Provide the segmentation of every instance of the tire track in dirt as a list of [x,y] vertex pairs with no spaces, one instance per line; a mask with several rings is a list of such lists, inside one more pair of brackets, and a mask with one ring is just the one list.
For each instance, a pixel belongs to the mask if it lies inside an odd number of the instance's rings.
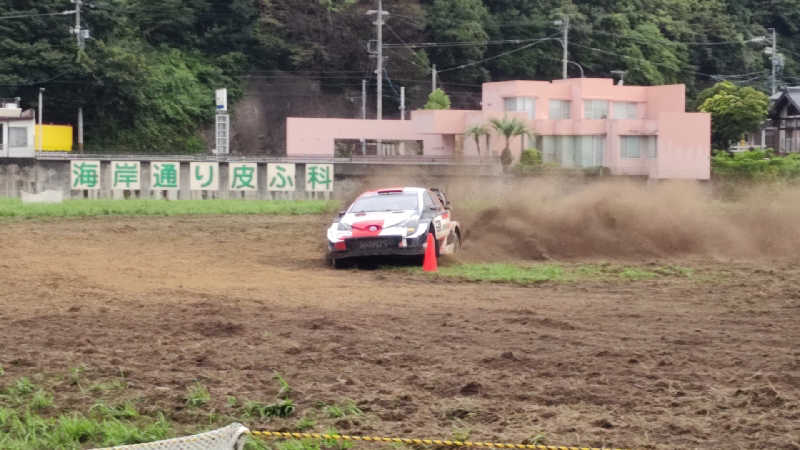
[[[199,380],[211,390],[213,408],[226,412],[226,396],[265,401],[276,395],[272,373],[279,370],[292,386],[299,414],[314,410],[316,403],[353,399],[366,414],[329,423],[346,433],[448,437],[456,430],[470,429],[474,440],[523,441],[543,431],[553,443],[646,448],[735,448],[745,441],[753,448],[794,448],[800,414],[799,326],[800,274],[791,260],[726,262],[726,276],[710,283],[686,279],[633,283],[544,284],[533,287],[457,282],[439,283],[394,271],[332,270],[323,266],[320,240],[328,217],[210,217],[206,218],[144,218],[12,223],[0,230],[0,259],[4,265],[0,286],[0,362],[8,380],[38,372],[57,373],[85,363],[89,382],[125,374],[130,394],[149,410],[165,410],[177,423],[192,424],[197,419],[184,409],[186,388]],[[60,404],[91,406],[92,398],[64,385],[55,393]],[[255,428],[293,428],[295,418],[252,424]],[[719,262],[699,257],[690,261],[694,268],[716,270]]]

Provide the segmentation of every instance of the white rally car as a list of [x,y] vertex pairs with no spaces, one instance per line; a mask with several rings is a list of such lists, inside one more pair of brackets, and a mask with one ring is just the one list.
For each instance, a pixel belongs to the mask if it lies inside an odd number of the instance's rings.
[[344,211],[340,212],[339,217],[327,230],[327,261],[336,268],[345,260],[356,257],[390,255],[424,255],[427,245],[427,236],[433,234],[437,255],[455,253],[460,249],[462,237],[461,225],[452,219],[449,201],[441,190],[415,187],[377,189],[363,193]]

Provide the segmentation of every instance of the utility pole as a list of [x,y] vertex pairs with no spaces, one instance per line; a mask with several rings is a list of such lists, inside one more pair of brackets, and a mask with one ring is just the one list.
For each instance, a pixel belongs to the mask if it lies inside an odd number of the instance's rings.
[[[79,50],[79,51],[83,51],[85,47],[84,34],[81,25],[81,12],[82,0],[73,0],[76,6],[75,13],[75,24],[74,33],[76,34]],[[82,106],[78,108],[78,149],[81,154],[84,150],[83,116],[83,111]]]
[[562,78],[567,80],[567,73],[568,51],[568,40],[569,20],[569,16],[564,15],[563,26],[563,37],[562,44],[563,48],[562,73]]
[[[383,74],[383,46],[382,29],[384,16],[390,14],[382,9],[382,0],[378,0],[378,10],[368,10],[367,15],[376,15],[376,21],[373,23],[376,25],[377,43],[376,56],[377,60],[376,77],[376,120],[382,120],[382,104],[383,98],[382,94]],[[382,156],[382,141],[377,139],[376,146],[376,153]]]
[[771,27],[772,35],[772,45],[771,60],[772,64],[771,85],[771,92],[773,96],[776,92],[776,69],[778,60],[777,49],[776,29]]
[[361,104],[361,118],[362,120],[366,119],[366,80],[362,78]]
[[[364,120],[366,119],[366,85],[367,81],[364,79],[362,79],[362,83],[361,106],[361,119]],[[362,137],[361,144],[362,156],[366,155],[366,140]]]
[[[401,120],[404,121],[405,119],[405,112],[406,108],[405,101],[405,86],[401,86],[400,91],[401,98],[400,100],[400,104]],[[399,148],[396,152],[400,155],[406,155],[405,148],[405,141],[400,141]]]
[[39,152],[43,151],[43,123],[43,114],[44,110],[43,99],[43,95],[45,88],[41,87],[39,88],[38,107],[38,119],[39,129],[37,134],[39,138],[37,148]]
[[437,87],[437,69],[435,64],[433,64],[432,67],[432,83],[431,92],[435,91]]
[[377,120],[382,120],[382,92],[383,70],[383,48],[382,29],[384,16],[390,14],[382,8],[382,0],[378,0],[378,10],[370,10],[366,13],[369,15],[376,15],[377,17],[374,23],[376,25],[377,41],[377,68],[375,72],[377,85],[376,100],[376,104]]
[[400,102],[401,120],[405,120],[405,108],[406,110],[405,103],[405,87],[401,85],[401,92],[400,90],[401,97]]
[[77,38],[79,49],[84,50],[84,44],[83,33],[81,27],[81,12],[82,0],[73,0],[76,7],[75,14],[75,25],[74,32]]

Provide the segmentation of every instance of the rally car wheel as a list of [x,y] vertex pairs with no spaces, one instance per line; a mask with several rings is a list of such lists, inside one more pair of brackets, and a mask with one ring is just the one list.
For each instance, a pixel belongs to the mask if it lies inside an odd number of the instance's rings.
[[336,269],[340,269],[345,268],[349,266],[349,261],[342,259],[333,258],[333,255],[327,254],[325,258],[327,265],[332,268]]
[[[435,254],[437,258],[440,256],[440,242],[437,238],[433,229],[432,227],[429,231],[430,232],[428,233],[433,235],[433,240],[435,244]],[[426,235],[426,239],[427,241],[427,237]]]
[[454,240],[452,249],[452,253],[455,254],[459,253],[461,251],[462,243],[462,239],[459,231],[456,229],[453,233],[453,238]]
[[343,269],[347,268],[352,267],[352,262],[348,259],[342,259],[332,258],[331,261],[331,267],[335,269]]

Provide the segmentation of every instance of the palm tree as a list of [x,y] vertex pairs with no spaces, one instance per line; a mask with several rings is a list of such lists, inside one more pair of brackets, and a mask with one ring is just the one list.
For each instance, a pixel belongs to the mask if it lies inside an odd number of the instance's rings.
[[506,116],[501,119],[495,118],[490,120],[491,125],[497,132],[505,137],[505,146],[501,154],[501,163],[505,170],[514,161],[510,151],[510,138],[530,134],[530,130],[521,119],[515,117],[509,118]]
[[473,138],[476,144],[479,159],[481,159],[480,144],[480,139],[483,135],[488,137],[489,131],[488,126],[484,124],[476,124],[471,126],[466,130],[464,134]]

